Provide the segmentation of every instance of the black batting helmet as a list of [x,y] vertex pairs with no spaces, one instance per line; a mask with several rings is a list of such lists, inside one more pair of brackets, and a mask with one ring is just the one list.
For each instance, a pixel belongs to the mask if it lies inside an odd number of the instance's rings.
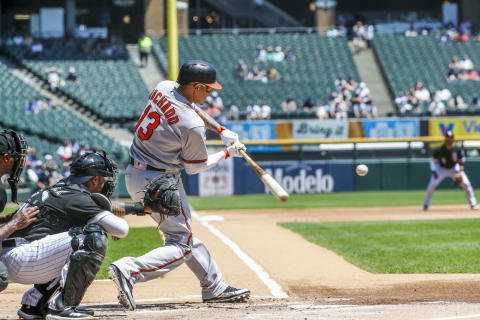
[[11,155],[14,159],[14,164],[9,176],[8,181],[12,192],[11,196],[12,202],[17,202],[17,184],[20,180],[20,176],[23,170],[27,153],[28,145],[23,135],[9,129],[4,129],[0,134],[0,154],[7,154]]
[[110,158],[106,152],[89,152],[80,156],[73,160],[70,169],[71,174],[68,179],[69,182],[73,184],[81,184],[86,182],[95,176],[103,176],[107,178],[104,187],[101,192],[103,194],[109,198],[113,193],[116,186],[116,177],[118,172],[116,163]]
[[196,82],[204,84],[216,90],[221,90],[222,86],[216,81],[216,70],[213,65],[207,62],[199,60],[192,60],[187,62],[182,65],[178,75],[177,82],[181,85],[185,85],[189,83]]

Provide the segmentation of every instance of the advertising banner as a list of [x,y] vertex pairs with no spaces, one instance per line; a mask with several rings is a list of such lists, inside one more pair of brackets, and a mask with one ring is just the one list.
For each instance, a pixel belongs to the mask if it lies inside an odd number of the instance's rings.
[[383,120],[373,119],[363,119],[359,121],[362,125],[364,134],[364,137],[371,138],[404,138],[419,137],[419,119],[387,119]]
[[199,173],[198,178],[198,194],[201,196],[228,196],[233,195],[233,161],[231,157],[225,161],[221,161],[215,166],[205,171]]
[[292,137],[294,139],[343,139],[348,138],[349,128],[348,121],[340,120],[293,120]]
[[[241,141],[252,140],[266,140],[287,139],[292,138],[292,127],[291,122],[271,121],[256,121],[252,122],[238,122],[226,123],[225,126],[228,129],[238,133]],[[281,146],[251,146],[248,150],[253,152],[266,151],[270,152],[283,150]]]
[[467,118],[449,118],[429,119],[429,136],[443,136],[443,133],[446,129],[447,131],[452,130],[456,136],[478,136],[480,133],[480,117],[471,117]]
[[[350,191],[354,189],[354,167],[351,161],[278,161],[274,162],[259,162],[260,166],[276,180],[280,183],[285,190],[290,194],[296,193],[300,194],[311,193],[325,193],[337,191]],[[250,194],[267,193],[269,192],[265,185],[260,181],[255,172],[249,165],[244,162],[235,162],[234,185],[234,194]]]

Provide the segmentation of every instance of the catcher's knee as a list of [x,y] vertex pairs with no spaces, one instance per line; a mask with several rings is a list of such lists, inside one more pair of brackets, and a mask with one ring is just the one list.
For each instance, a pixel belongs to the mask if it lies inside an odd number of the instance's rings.
[[82,246],[75,245],[75,235],[72,240],[72,247],[75,251],[70,257],[70,263],[64,288],[63,297],[65,306],[75,306],[79,305],[87,289],[93,281],[101,266],[106,253],[108,244],[106,234],[102,227],[96,224],[89,224],[81,231],[85,235]]

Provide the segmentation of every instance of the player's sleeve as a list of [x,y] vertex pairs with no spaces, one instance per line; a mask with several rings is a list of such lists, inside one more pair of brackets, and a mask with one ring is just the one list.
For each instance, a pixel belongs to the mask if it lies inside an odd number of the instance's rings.
[[82,193],[77,193],[72,195],[66,205],[65,209],[75,225],[85,225],[95,217],[99,214],[104,212],[105,210],[99,207],[88,194]]
[[196,127],[185,131],[182,135],[182,150],[181,154],[182,160],[185,164],[199,164],[206,163],[208,159],[208,155],[206,146],[205,141],[205,127]]
[[119,238],[122,238],[128,235],[129,230],[129,226],[127,222],[123,219],[116,216],[112,213],[108,211],[103,211],[95,216],[94,218],[88,221],[88,223],[96,223],[105,229],[106,232],[110,234]]

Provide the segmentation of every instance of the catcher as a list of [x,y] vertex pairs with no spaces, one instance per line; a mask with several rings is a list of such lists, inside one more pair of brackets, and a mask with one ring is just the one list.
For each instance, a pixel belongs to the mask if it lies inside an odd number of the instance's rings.
[[432,195],[438,185],[447,177],[453,179],[456,185],[460,186],[464,189],[472,210],[478,210],[479,208],[470,182],[464,171],[465,156],[462,150],[454,145],[454,135],[452,131],[446,131],[444,144],[440,147],[434,150],[433,156],[430,162],[430,167],[432,172],[432,176],[428,185],[423,210],[428,211]]

